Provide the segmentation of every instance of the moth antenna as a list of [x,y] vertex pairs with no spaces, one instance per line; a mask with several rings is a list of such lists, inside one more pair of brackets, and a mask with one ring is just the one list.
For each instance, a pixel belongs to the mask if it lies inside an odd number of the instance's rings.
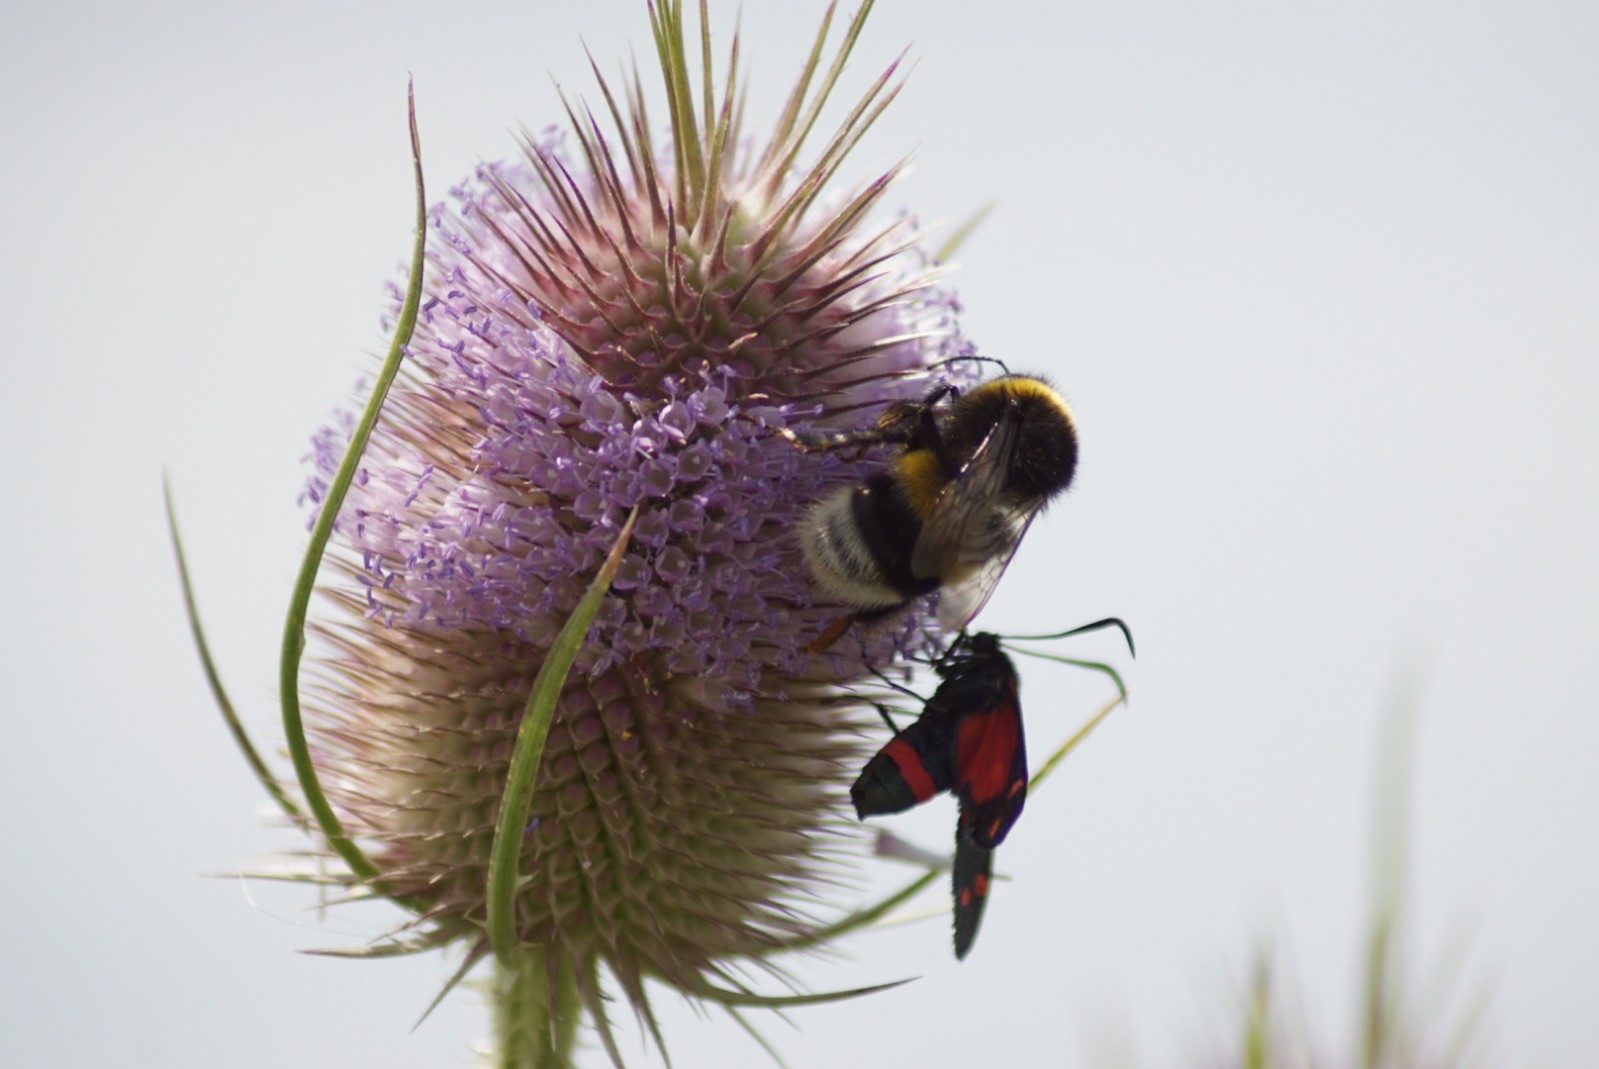
[[1122,701],[1127,699],[1127,690],[1120,673],[1112,666],[1104,662],[1088,661],[1022,648],[1015,648],[1013,652],[1026,656],[1047,660],[1057,663],[1079,667],[1105,674],[1114,682]]
[[1078,627],[1052,634],[1022,635],[1010,635],[1002,636],[1008,641],[1036,641],[1058,639],[1113,627],[1121,631],[1132,655],[1136,659],[1136,652],[1133,637],[1128,626],[1118,617],[1108,617]]

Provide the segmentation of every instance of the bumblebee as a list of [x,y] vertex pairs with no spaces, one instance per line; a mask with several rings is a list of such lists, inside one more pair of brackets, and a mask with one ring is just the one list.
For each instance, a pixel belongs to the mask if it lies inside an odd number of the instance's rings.
[[941,385],[919,402],[899,402],[886,409],[873,428],[839,433],[783,432],[808,451],[893,444],[903,447],[885,469],[814,503],[801,520],[797,537],[821,598],[853,607],[855,612],[831,625],[811,648],[826,649],[853,621],[870,621],[890,615],[918,597],[942,590],[937,616],[945,630],[960,631],[985,605],[1035,514],[1071,484],[1077,460],[1077,437],[1072,412],[1058,393],[1041,378],[1008,373],[966,390]]

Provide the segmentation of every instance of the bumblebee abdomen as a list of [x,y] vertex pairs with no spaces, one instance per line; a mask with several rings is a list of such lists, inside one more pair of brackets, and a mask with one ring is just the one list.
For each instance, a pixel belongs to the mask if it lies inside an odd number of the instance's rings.
[[953,472],[946,471],[937,454],[930,448],[917,448],[906,452],[895,458],[890,467],[893,488],[919,523],[929,514],[940,495],[948,487]]
[[854,488],[851,503],[853,520],[859,536],[870,554],[880,579],[898,594],[898,603],[935,591],[941,584],[941,577],[918,577],[912,572],[911,563],[914,548],[922,531],[922,522],[903,481],[894,471],[872,476]]
[[841,488],[810,511],[799,531],[801,546],[816,584],[831,600],[865,609],[890,608],[939,588],[938,578],[916,578],[910,570],[910,556],[922,525],[895,477],[884,471],[852,487]]

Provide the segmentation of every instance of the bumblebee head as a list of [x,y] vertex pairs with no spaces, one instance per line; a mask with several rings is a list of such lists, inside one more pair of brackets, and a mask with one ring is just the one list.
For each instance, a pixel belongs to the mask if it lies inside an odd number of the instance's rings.
[[1001,418],[1016,421],[1016,440],[1006,477],[1006,490],[1024,501],[1036,501],[1041,505],[1070,486],[1075,470],[1078,450],[1074,416],[1063,397],[1044,380],[1033,376],[1012,374],[988,381],[966,395],[972,406],[971,423],[990,429]]

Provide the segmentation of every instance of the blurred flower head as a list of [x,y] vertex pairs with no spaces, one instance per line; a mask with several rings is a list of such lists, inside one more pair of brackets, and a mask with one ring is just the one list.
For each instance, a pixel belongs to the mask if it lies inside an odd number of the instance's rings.
[[[897,87],[890,66],[825,137],[810,137],[866,12],[855,17],[832,65],[805,62],[784,111],[765,135],[744,131],[735,39],[718,89],[689,57],[678,3],[650,8],[665,90],[665,137],[646,108],[642,83],[600,84],[600,104],[569,103],[567,125],[525,136],[519,159],[483,166],[433,210],[422,316],[336,528],[343,568],[322,588],[340,610],[314,623],[320,680],[309,725],[319,777],[347,830],[365,845],[385,893],[409,900],[439,937],[482,945],[489,854],[511,753],[532,683],[555,638],[636,507],[636,530],[555,709],[522,840],[515,934],[596,1013],[600,965],[639,1008],[648,977],[703,996],[729,963],[803,941],[814,926],[814,887],[850,833],[842,793],[861,761],[853,701],[841,686],[891,657],[918,618],[814,656],[804,648],[841,610],[814,603],[793,530],[803,507],[870,469],[871,459],[797,449],[776,432],[789,425],[859,427],[892,402],[925,396],[933,363],[966,351],[914,220],[876,215],[895,170],[835,192],[835,171]],[[319,501],[349,438],[345,424],[317,436],[309,498]]]

